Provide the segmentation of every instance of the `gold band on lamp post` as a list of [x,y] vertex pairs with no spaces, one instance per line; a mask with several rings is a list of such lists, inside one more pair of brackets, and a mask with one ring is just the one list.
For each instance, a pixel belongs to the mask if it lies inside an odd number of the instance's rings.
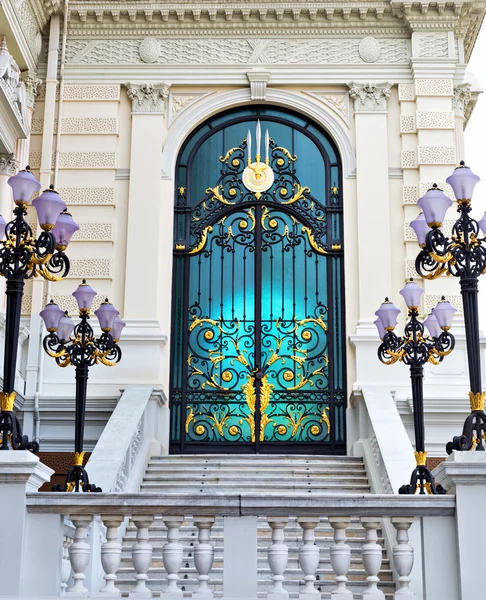
[[484,411],[485,405],[485,397],[486,393],[484,392],[472,393],[474,392],[469,392],[469,397],[470,401],[471,411]]
[[13,411],[16,397],[16,392],[0,392],[0,409],[3,411]]

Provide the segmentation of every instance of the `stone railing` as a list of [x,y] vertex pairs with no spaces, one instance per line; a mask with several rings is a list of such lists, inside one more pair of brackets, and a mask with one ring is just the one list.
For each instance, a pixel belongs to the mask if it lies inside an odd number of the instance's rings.
[[[160,517],[168,530],[161,551],[167,581],[162,586],[162,597],[182,597],[180,571],[183,564],[183,547],[179,540],[179,530],[189,516],[197,529],[197,542],[194,547],[194,564],[197,572],[198,586],[193,598],[212,598],[211,573],[215,551],[211,542],[211,529],[217,517],[223,517],[225,562],[223,568],[224,597],[256,597],[257,568],[252,572],[252,561],[243,555],[253,543],[256,553],[257,541],[256,528],[248,527],[247,517],[264,517],[271,529],[271,541],[267,551],[267,559],[272,578],[271,588],[266,597],[276,600],[288,598],[286,584],[286,568],[289,557],[285,528],[290,516],[296,516],[301,529],[301,545],[296,551],[303,581],[300,598],[320,598],[315,575],[319,564],[319,548],[315,543],[315,528],[322,518],[327,519],[334,537],[330,550],[331,575],[336,587],[330,598],[354,598],[348,588],[348,573],[351,563],[351,548],[346,542],[346,531],[352,518],[358,518],[365,531],[365,540],[358,551],[367,577],[363,580],[364,596],[369,600],[384,598],[378,587],[383,548],[376,542],[383,517],[389,517],[397,536],[391,553],[397,576],[395,598],[416,597],[411,590],[411,576],[414,560],[414,548],[409,540],[409,527],[417,520],[432,532],[437,528],[454,530],[455,496],[430,497],[426,496],[360,495],[308,497],[303,496],[203,495],[79,494],[27,493],[27,513],[36,519],[69,516],[75,528],[74,540],[68,550],[72,574],[72,584],[66,592],[72,597],[89,595],[85,582],[87,567],[97,559],[105,572],[102,588],[89,594],[118,595],[117,574],[123,553],[118,530],[128,516],[137,528],[136,540],[131,549],[131,558],[136,580],[132,593],[139,597],[150,597],[161,590],[158,582],[152,581],[150,570],[154,548],[148,531],[156,517]],[[458,566],[452,557],[447,563],[440,549],[428,552],[420,547],[415,549],[423,564],[423,570],[434,571],[433,563],[441,562],[435,569],[457,573]],[[98,516],[106,528],[106,541],[102,544],[100,556],[93,556],[86,531]],[[38,594],[56,596],[54,588],[45,582],[56,580],[56,573],[45,573]],[[243,569],[246,589],[242,596],[241,575],[236,572],[234,561],[226,561],[226,555],[238,556],[237,569]],[[44,533],[43,542],[45,547],[55,547],[56,527],[46,540],[46,528],[40,528]],[[238,520],[243,520],[244,528],[236,535]]]

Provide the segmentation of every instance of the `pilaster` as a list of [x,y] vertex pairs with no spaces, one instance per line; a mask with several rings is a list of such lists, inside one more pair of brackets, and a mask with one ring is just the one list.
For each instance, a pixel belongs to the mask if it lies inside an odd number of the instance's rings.
[[466,112],[468,105],[471,100],[471,83],[465,83],[454,86],[454,97],[452,102],[455,118],[455,144],[458,157],[462,160],[466,158],[464,137],[465,119]]
[[169,84],[154,85],[150,83],[140,85],[126,84],[128,96],[132,103],[130,174],[128,212],[125,288],[124,317],[128,319],[156,319],[158,312],[158,279],[160,260],[161,220],[168,217],[163,216],[162,203],[167,203],[167,212],[172,211],[172,199],[162,198],[161,180],[163,139],[166,128],[166,103],[169,93]]
[[[357,181],[357,214],[358,230],[359,314],[358,329],[363,333],[373,327],[374,313],[381,300],[390,293],[392,276],[391,265],[391,247],[388,167],[389,163],[387,133],[387,104],[392,84],[356,83],[348,83],[350,89],[349,93],[354,102],[354,110],[356,133]],[[377,243],[377,228],[379,224],[379,243]],[[372,142],[373,152],[369,151]]]

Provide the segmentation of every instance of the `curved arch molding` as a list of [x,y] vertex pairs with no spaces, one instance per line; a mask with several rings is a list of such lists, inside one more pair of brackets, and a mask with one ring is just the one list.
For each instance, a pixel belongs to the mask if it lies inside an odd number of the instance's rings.
[[[184,118],[176,119],[168,131],[168,137],[162,153],[162,166],[163,172],[173,178],[177,156],[183,142],[195,127],[216,113],[251,102],[250,90],[246,88],[220,94],[212,94],[184,110]],[[266,103],[291,109],[301,113],[312,119],[327,131],[336,144],[340,153],[345,177],[354,177],[356,168],[355,152],[352,144],[349,130],[338,117],[326,109],[325,105],[321,106],[301,94],[274,88],[266,88]]]

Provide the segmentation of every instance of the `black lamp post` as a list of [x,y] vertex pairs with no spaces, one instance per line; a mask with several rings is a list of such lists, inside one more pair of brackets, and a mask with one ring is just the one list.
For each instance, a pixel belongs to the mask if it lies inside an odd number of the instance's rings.
[[76,389],[74,463],[70,469],[64,486],[56,486],[55,491],[69,491],[100,492],[101,488],[89,483],[88,475],[83,465],[84,428],[89,367],[101,363],[107,366],[113,366],[120,361],[122,355],[118,342],[125,323],[118,317],[119,313],[107,299],[101,305],[95,312],[102,332],[101,336],[96,338],[89,322],[92,303],[96,293],[84,280],[73,294],[78,304],[80,321],[77,325],[52,300],[41,313],[48,333],[44,338],[43,347],[47,354],[55,359],[58,366],[63,367],[75,365]]
[[453,226],[450,238],[445,236],[441,228],[447,210],[453,203],[436,185],[417,202],[424,212],[411,225],[417,233],[418,241],[422,249],[416,259],[415,268],[420,275],[427,279],[434,279],[446,272],[451,275],[459,278],[463,305],[470,384],[469,394],[471,411],[464,424],[462,435],[454,437],[446,446],[447,453],[451,454],[453,450],[485,450],[486,434],[485,394],[482,390],[478,308],[478,278],[486,269],[486,237],[480,237],[480,233],[486,234],[486,213],[479,222],[470,217],[473,189],[480,179],[461,161],[460,165],[447,180],[451,186],[457,199],[457,210],[459,217]]
[[[399,494],[445,494],[446,490],[439,485],[435,485],[434,477],[426,465],[423,398],[423,366],[428,362],[438,364],[453,350],[455,343],[454,337],[449,332],[455,310],[443,297],[423,324],[418,318],[418,307],[424,290],[411,279],[400,292],[407,304],[409,321],[405,324],[404,337],[398,337],[393,331],[397,323],[397,317],[400,312],[387,298],[376,313],[378,318],[375,322],[382,342],[378,350],[378,357],[382,363],[389,365],[400,361],[410,367],[415,437],[415,453],[416,465],[411,476],[410,484],[404,485],[399,490]],[[424,335],[424,324],[431,336]]]
[[40,445],[35,441],[30,442],[27,436],[23,435],[21,425],[14,412],[16,394],[14,390],[21,308],[25,280],[39,275],[51,281],[60,280],[68,274],[70,265],[67,256],[63,253],[75,231],[79,228],[66,211],[66,205],[52,186],[33,201],[42,231],[37,239],[25,219],[27,208],[33,195],[41,186],[28,168],[7,180],[13,192],[15,206],[13,212],[15,218],[7,224],[0,215],[0,273],[6,280],[6,319],[3,390],[0,394],[0,450],[23,449],[38,451]]

